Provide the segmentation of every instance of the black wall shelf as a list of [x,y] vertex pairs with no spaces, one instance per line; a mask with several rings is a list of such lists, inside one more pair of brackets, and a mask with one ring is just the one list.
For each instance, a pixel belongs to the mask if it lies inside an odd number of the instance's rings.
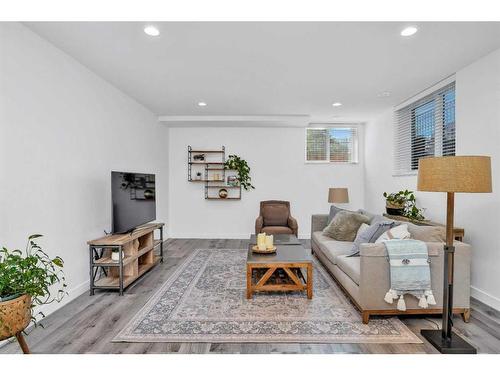
[[[188,146],[188,182],[204,182],[205,199],[210,200],[241,200],[241,185],[236,186],[221,184],[226,182],[226,172],[230,171],[234,172],[233,169],[224,169],[225,159],[225,146],[221,146],[221,150],[206,150],[194,149],[190,146]],[[237,196],[229,196],[225,198],[221,198],[220,196],[212,196],[215,194],[214,189],[224,189],[237,192]],[[203,178],[199,179],[193,178],[193,173],[198,173],[203,173]],[[213,172],[221,172],[221,178],[213,179],[216,174]],[[204,159],[195,161],[195,155],[198,159],[202,157]],[[203,166],[203,171],[198,167]],[[212,183],[217,183],[217,185],[213,185]],[[215,158],[218,160],[210,160]],[[197,170],[193,168],[199,168]]]

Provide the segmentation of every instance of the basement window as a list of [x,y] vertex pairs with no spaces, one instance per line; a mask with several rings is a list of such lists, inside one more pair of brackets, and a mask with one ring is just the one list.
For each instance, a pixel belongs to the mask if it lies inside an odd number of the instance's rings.
[[455,156],[455,83],[453,82],[443,87],[404,107],[395,111],[395,140],[394,175],[401,175],[416,174],[418,170],[418,165],[421,158],[436,156]]
[[329,126],[327,127],[312,127],[306,129],[306,162],[311,163],[358,163],[358,132],[356,127],[348,126]]

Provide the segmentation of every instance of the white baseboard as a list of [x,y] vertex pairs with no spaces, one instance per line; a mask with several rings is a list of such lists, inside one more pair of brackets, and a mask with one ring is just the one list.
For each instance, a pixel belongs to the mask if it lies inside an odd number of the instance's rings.
[[478,288],[471,286],[471,296],[483,303],[493,308],[498,311],[500,311],[500,298],[498,298]]

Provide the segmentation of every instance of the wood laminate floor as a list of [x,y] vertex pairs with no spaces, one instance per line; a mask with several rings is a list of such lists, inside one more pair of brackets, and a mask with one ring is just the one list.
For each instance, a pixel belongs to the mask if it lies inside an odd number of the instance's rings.
[[[32,330],[26,339],[33,353],[257,353],[438,353],[435,349],[423,339],[424,344],[306,344],[218,343],[111,343],[113,338],[166,280],[193,250],[201,248],[247,248],[248,240],[168,239],[166,243],[166,258],[164,263],[159,265],[127,290],[124,296],[120,297],[117,293],[97,291],[92,297],[85,293],[52,314],[43,321],[45,327]],[[477,301],[473,300],[471,322],[465,324],[458,316],[454,319],[455,329],[470,341],[482,353],[500,353],[500,314]],[[425,328],[435,328],[440,322],[439,318],[410,317],[401,319],[410,329],[420,337],[419,330]],[[0,353],[21,353],[16,341],[0,347]],[[309,241],[304,241],[306,246],[310,248]]]

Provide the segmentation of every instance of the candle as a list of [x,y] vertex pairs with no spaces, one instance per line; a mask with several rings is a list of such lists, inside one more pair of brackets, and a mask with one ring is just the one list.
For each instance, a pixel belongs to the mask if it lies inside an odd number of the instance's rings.
[[272,249],[273,247],[273,235],[269,235],[265,237],[265,242],[267,250],[268,249]]
[[266,250],[266,234],[264,233],[259,233],[257,236],[257,245],[258,249],[262,251],[262,250]]

